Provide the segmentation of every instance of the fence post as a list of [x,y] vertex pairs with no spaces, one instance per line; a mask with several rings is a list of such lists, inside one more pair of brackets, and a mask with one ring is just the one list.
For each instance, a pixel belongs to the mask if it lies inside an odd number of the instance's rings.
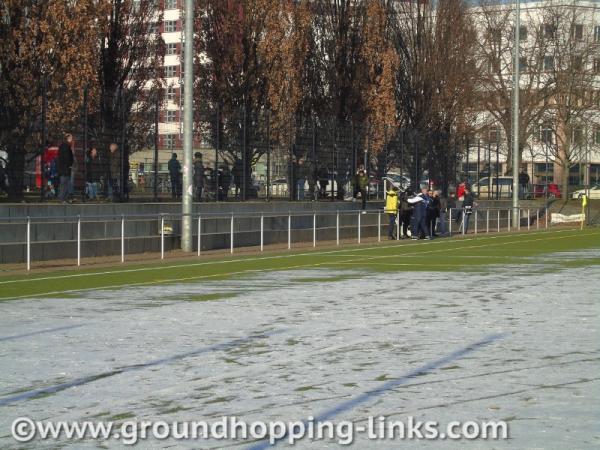
[[539,230],[539,207],[536,211],[536,230]]
[[358,216],[358,234],[358,244],[362,243],[361,242],[361,214],[359,211]]
[[518,208],[518,213],[517,226],[517,230],[520,231],[521,227],[521,208]]
[[313,213],[313,247],[316,247],[316,213]]
[[487,209],[486,212],[486,234],[490,233],[489,232],[489,224],[490,218],[489,209]]
[[125,257],[125,219],[124,215],[122,215],[121,224],[121,261],[123,264]]
[[499,234],[500,230],[500,211],[498,208],[497,213],[497,231]]
[[234,252],[234,216],[232,212],[230,223],[230,253],[233,254]]
[[201,216],[198,216],[197,231],[198,235],[197,240],[197,255],[200,256],[201,252]]
[[31,267],[31,220],[29,216],[27,218],[27,225],[26,229],[27,239],[26,250],[27,256],[26,254],[27,260],[27,270],[29,271]]
[[264,214],[261,214],[260,221],[260,251],[262,252],[264,248]]
[[336,211],[336,245],[340,246],[339,245],[340,241],[339,236],[340,238],[340,220],[339,211]]
[[378,224],[378,242],[381,242],[381,213],[379,210],[377,214],[378,220],[377,219]]
[[291,249],[291,213],[289,213],[288,216],[288,250]]
[[530,229],[530,210],[528,207],[527,212],[527,228],[529,232]]
[[546,205],[545,210],[545,227],[547,230],[548,226],[548,209]]
[[164,258],[164,216],[165,215],[161,214],[161,260],[165,259]]
[[474,230],[474,234],[477,235],[478,231],[478,210],[476,209],[475,211],[475,215],[474,220],[475,218]]
[[511,230],[511,209],[507,210],[507,231],[510,232]]
[[81,263],[81,220],[80,215],[78,215],[77,230],[77,266],[80,267]]
[[449,237],[453,236],[452,235],[452,221],[453,223],[452,216],[452,208],[449,208],[448,217],[449,215]]
[[401,230],[400,219],[399,210],[396,215],[396,236],[397,240],[400,240],[401,236]]

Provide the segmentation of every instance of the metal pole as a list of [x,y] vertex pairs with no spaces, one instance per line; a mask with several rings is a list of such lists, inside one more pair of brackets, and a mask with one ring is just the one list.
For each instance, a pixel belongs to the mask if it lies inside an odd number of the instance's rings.
[[511,228],[511,210],[508,210],[507,213],[507,231],[510,232]]
[[474,228],[474,234],[477,235],[478,231],[478,211],[476,208],[474,216],[475,221]]
[[490,218],[489,209],[487,209],[486,212],[486,233],[489,233],[489,224]]
[[125,257],[125,220],[124,215],[122,215],[121,224],[121,261],[123,264]]
[[517,219],[518,221],[516,226],[518,231],[520,231],[521,227],[521,210],[519,207],[518,210]]
[[230,253],[232,253],[233,255],[234,249],[234,216],[232,212],[230,223]]
[[450,208],[448,213],[449,217],[449,236],[452,236],[452,208]]
[[44,154],[48,143],[47,122],[47,76],[45,71],[43,75],[42,94],[42,115],[41,119],[42,131],[42,141],[40,161],[40,198],[42,202],[44,199]]
[[313,247],[316,247],[316,213],[314,213],[313,216]]
[[184,145],[182,203],[182,237],[181,241],[182,251],[189,252],[193,251],[192,238],[192,210],[193,192],[192,181],[193,125],[193,115],[194,71],[193,66],[194,44],[194,0],[185,0],[185,40],[184,69]]
[[[271,170],[271,157],[270,134],[270,110],[267,110],[267,156],[266,179],[266,200],[270,202]],[[261,222],[262,224],[262,217]],[[262,251],[262,246],[261,249]]]
[[339,211],[337,211],[336,214],[336,245],[338,245],[339,247],[340,241],[340,220]]
[[81,264],[81,220],[80,215],[78,215],[77,228],[77,266],[79,267]]
[[536,230],[539,230],[539,207],[536,211]]
[[[87,175],[88,170],[87,163],[88,141],[88,89],[87,85],[84,89],[84,109],[83,114],[84,112],[83,128],[84,126],[83,135],[83,155],[84,171],[83,182],[85,187],[88,178]],[[85,188],[82,198],[83,196],[83,201],[86,201]]]
[[264,216],[265,215],[261,214],[260,221],[260,251],[262,252],[264,248]]
[[161,255],[161,260],[164,259],[164,217],[161,213]]
[[288,249],[291,249],[291,214],[288,214]]
[[29,216],[27,218],[27,246],[26,244],[27,252],[27,270],[28,272],[31,268],[31,220]]
[[548,209],[549,208],[545,207],[545,227],[547,230],[548,226]]
[[358,244],[362,243],[361,242],[361,213],[359,213],[358,216],[358,228],[357,232],[358,236]]
[[217,103],[216,110],[216,135],[215,158],[214,174],[215,178],[215,200],[218,202],[220,199],[219,176],[218,166],[219,162],[220,137],[220,108],[219,103]]
[[527,229],[530,230],[530,209],[527,209]]
[[519,101],[520,79],[519,53],[520,45],[520,0],[516,0],[515,5],[515,26],[514,49],[514,63],[513,86],[513,112],[512,147],[513,181],[512,186],[513,190],[512,197],[513,219],[518,221],[517,227],[520,225],[519,195],[519,181],[518,183],[519,165]]
[[377,213],[378,223],[378,242],[381,242],[381,212],[379,212]]
[[197,234],[198,232],[197,241],[197,255],[200,256],[201,252],[201,216],[198,217],[197,228]]
[[154,128],[154,144],[153,167],[154,178],[153,193],[153,200],[156,202],[158,199],[158,160],[159,154],[158,150],[159,144],[159,118],[160,96],[157,90],[155,107]]

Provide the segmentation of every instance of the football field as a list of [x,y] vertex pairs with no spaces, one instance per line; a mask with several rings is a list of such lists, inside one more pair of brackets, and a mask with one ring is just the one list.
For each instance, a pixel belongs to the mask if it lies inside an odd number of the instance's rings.
[[[15,440],[10,429],[16,418],[27,417],[37,421],[99,421],[120,424],[133,421],[214,422],[230,416],[248,422],[311,422],[313,418],[354,424],[353,448],[587,449],[600,447],[600,229],[588,228],[463,237],[427,241],[396,241],[225,257],[215,256],[148,264],[0,275],[0,448],[124,448],[126,443],[113,435],[104,438]],[[502,421],[508,425],[508,439],[376,439],[359,429],[381,415],[391,421],[436,421],[443,429],[451,421]],[[267,448],[267,440],[214,437],[177,440],[171,437],[140,440],[140,448]],[[296,448],[343,448],[340,436],[297,440]],[[289,449],[288,434],[274,445]]]

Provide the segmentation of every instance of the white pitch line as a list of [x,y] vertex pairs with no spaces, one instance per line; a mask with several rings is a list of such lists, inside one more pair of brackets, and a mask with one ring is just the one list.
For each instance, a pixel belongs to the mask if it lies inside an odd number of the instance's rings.
[[[332,255],[349,251],[347,249],[318,252],[299,253],[250,258],[233,259],[216,261],[209,261],[187,264],[181,264],[166,266],[159,265],[151,267],[145,267],[134,269],[114,270],[98,272],[72,274],[53,276],[0,281],[0,285],[26,282],[43,281],[105,275],[115,274],[132,273],[147,271],[181,268],[196,267],[207,265],[257,261],[319,255]],[[389,245],[384,244],[370,247],[360,248],[360,252],[384,248],[403,248],[411,246],[415,246],[432,245],[444,243],[459,243],[467,241],[489,239],[501,239],[515,236],[511,233],[510,235],[488,236],[483,236],[476,238],[467,238],[452,240],[435,240],[424,242],[398,245],[398,243],[394,243]],[[569,231],[573,231],[573,229],[568,229],[564,230],[552,230],[532,231],[521,233],[518,235],[553,233],[561,233]]]

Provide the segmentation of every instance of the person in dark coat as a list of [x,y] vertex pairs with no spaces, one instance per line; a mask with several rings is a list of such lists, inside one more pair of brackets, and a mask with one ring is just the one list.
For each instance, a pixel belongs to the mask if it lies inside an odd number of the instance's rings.
[[107,177],[108,181],[108,198],[111,202],[115,200],[115,196],[120,199],[121,195],[120,185],[121,187],[121,152],[118,144],[114,143],[109,144],[108,163],[108,173]]
[[414,194],[410,189],[400,195],[399,213],[399,217],[401,229],[401,234],[400,239],[405,239],[409,238],[408,231],[411,221],[413,210],[413,206],[408,202],[408,198]]
[[228,165],[223,164],[219,172],[218,177],[218,200],[223,201],[227,201],[228,193],[230,188],[232,175]]
[[202,153],[198,152],[194,153],[193,169],[193,173],[195,196],[195,201],[202,201],[202,194],[204,189],[205,183],[205,179],[204,168],[203,164]]
[[423,188],[421,193],[414,197],[408,199],[408,202],[413,205],[413,209],[414,227],[412,231],[412,240],[424,239],[432,239],[427,224],[427,212],[428,206],[432,199],[429,197],[427,188]]
[[168,163],[168,168],[171,184],[171,188],[172,198],[175,199],[179,198],[181,195],[180,189],[181,183],[181,165],[177,158],[177,154],[173,153],[171,158]]
[[57,162],[57,173],[59,177],[59,193],[58,197],[63,203],[66,202],[69,192],[69,188],[71,177],[71,171],[74,161],[73,152],[72,150],[73,138],[71,134],[66,134],[64,141],[59,147]]
[[92,201],[97,199],[98,188],[104,169],[101,159],[96,147],[93,146],[89,151],[86,170],[87,170],[87,178],[86,183],[88,198]]
[[463,234],[466,234],[468,232],[469,222],[472,212],[473,208],[477,206],[477,204],[474,200],[474,196],[469,186],[465,190],[463,204]]
[[437,235],[435,232],[438,219],[440,216],[441,205],[439,195],[437,191],[432,191],[430,190],[428,194],[431,200],[428,206],[427,215],[428,223],[428,227],[430,231],[430,236],[436,237]]

